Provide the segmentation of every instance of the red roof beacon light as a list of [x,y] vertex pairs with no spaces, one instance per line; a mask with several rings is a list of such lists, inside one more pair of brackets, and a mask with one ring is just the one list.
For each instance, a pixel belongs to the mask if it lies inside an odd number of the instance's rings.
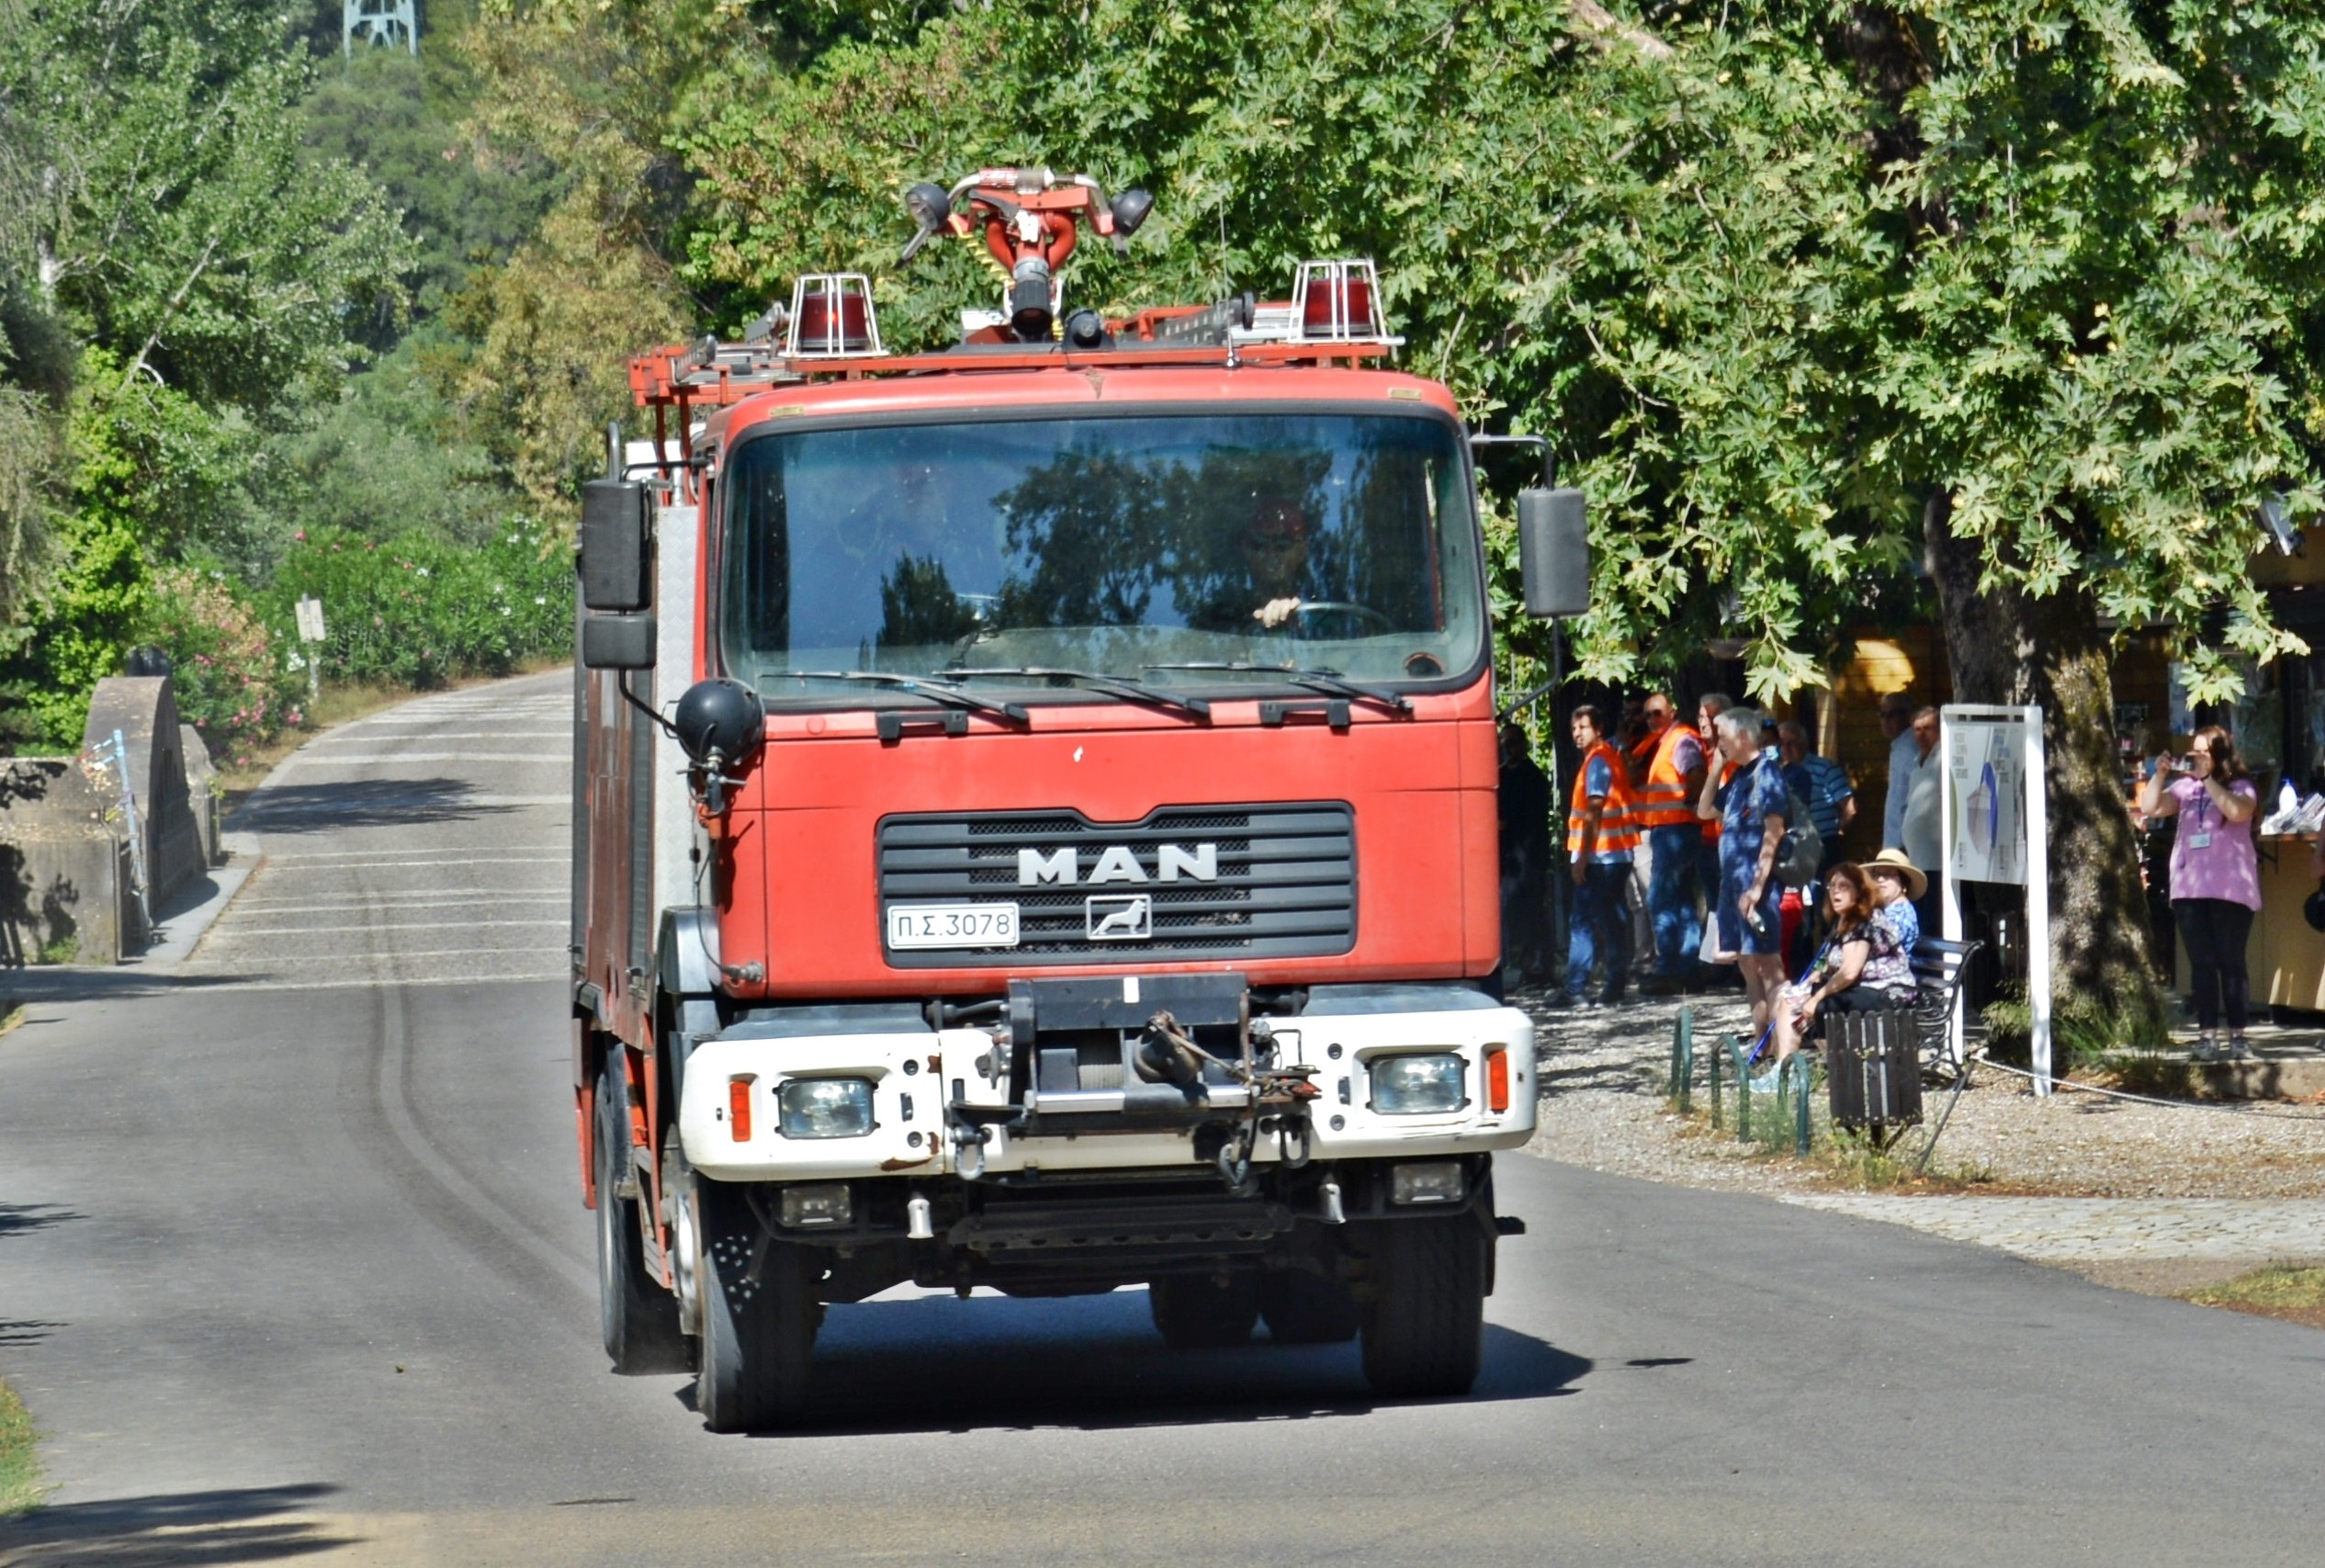
[[796,281],[784,351],[784,358],[801,359],[883,356],[886,352],[880,343],[869,281],[863,274],[804,275]]
[[1307,261],[1301,265],[1295,282],[1292,314],[1302,338],[1343,341],[1390,341],[1380,309],[1376,270],[1371,260]]

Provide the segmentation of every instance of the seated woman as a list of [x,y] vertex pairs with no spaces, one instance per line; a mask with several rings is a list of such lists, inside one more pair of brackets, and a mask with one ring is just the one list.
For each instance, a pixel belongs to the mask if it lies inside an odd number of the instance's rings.
[[1900,852],[1887,851],[1883,859],[1864,866],[1845,862],[1834,866],[1826,880],[1831,934],[1818,958],[1800,980],[1786,988],[1786,1005],[1778,1009],[1775,1025],[1778,1066],[1816,1032],[1823,1016],[1833,1011],[1875,1010],[1910,1005],[1914,991],[1909,956],[1919,931],[1907,890],[1919,873],[1903,864]]

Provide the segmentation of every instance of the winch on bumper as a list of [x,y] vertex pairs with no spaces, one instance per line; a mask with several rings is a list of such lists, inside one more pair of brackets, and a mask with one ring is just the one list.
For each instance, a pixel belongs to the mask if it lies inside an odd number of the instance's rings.
[[1239,974],[1011,981],[1006,999],[938,1008],[937,1026],[915,1004],[886,1003],[764,1010],[693,1044],[681,1067],[678,1128],[687,1163],[715,1179],[783,1181],[949,1175],[973,1180],[1018,1173],[1215,1168],[1231,1190],[1257,1165],[1491,1151],[1525,1144],[1536,1125],[1532,1030],[1527,1016],[1463,986],[1439,983],[1330,986],[1255,998]]

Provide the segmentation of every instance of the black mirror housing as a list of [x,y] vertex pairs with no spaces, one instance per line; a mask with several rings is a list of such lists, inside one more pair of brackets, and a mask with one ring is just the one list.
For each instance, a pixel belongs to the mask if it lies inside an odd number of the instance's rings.
[[1532,618],[1554,618],[1585,615],[1590,608],[1591,578],[1585,498],[1580,490],[1529,488],[1518,496],[1518,536],[1525,613]]
[[579,565],[583,606],[592,611],[638,612],[650,605],[648,572],[652,513],[648,486],[623,479],[592,479],[583,485]]
[[586,670],[652,670],[657,660],[657,620],[652,614],[588,614],[581,618],[580,660]]

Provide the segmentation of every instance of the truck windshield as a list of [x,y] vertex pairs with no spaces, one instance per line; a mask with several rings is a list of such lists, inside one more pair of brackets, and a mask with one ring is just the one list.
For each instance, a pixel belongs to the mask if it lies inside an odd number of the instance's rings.
[[1025,691],[1062,696],[1067,688],[1032,671],[1063,668],[1165,685],[1236,688],[1268,683],[1265,672],[1168,670],[1189,662],[1296,666],[1375,683],[1468,674],[1484,657],[1484,622],[1476,530],[1457,432],[1448,422],[1416,415],[1242,412],[1198,417],[1064,418],[801,431],[754,437],[737,447],[728,471],[720,635],[728,671],[773,698],[862,701],[871,686],[800,677],[810,671],[860,671],[924,675],[986,669],[979,690],[1004,693],[1020,669]]

